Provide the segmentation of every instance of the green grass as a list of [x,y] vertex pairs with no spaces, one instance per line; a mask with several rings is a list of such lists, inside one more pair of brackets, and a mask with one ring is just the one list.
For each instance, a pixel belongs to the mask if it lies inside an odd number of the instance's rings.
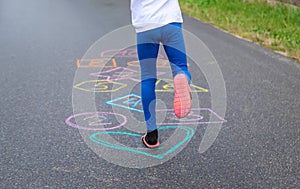
[[300,60],[300,8],[295,6],[279,3],[269,3],[263,0],[179,0],[183,12],[204,22],[212,24],[229,32],[251,40],[271,49],[282,52],[293,58]]

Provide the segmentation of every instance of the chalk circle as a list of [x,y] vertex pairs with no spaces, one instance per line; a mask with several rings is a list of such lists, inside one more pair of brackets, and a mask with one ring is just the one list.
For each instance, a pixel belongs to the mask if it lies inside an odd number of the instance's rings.
[[[66,124],[74,128],[85,130],[94,131],[103,131],[116,129],[121,127],[127,123],[127,119],[124,115],[112,112],[84,112],[86,113],[81,113],[73,115],[67,118],[65,122],[66,122]],[[87,120],[91,119],[93,118],[97,118],[97,120],[86,124],[87,125],[79,125],[75,123],[72,122],[72,118],[73,119],[78,121],[81,120],[88,122]],[[110,120],[111,119],[107,119],[108,116],[112,116],[118,117],[118,121],[122,120],[121,121],[119,125],[111,126],[112,125],[114,124],[108,120]],[[103,126],[108,126],[109,124],[110,126],[111,127],[105,127]],[[87,127],[89,126],[95,126],[93,127]],[[109,122],[104,122],[102,121],[107,121],[106,120]],[[81,117],[82,119],[79,118]]]

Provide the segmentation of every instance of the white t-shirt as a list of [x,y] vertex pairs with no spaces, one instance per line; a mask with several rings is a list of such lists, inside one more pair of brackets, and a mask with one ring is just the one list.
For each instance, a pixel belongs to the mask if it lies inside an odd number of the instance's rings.
[[179,5],[178,0],[131,0],[131,9],[132,23],[135,28],[137,33],[145,31],[166,25],[173,22],[178,22],[182,24],[183,20],[181,12]]

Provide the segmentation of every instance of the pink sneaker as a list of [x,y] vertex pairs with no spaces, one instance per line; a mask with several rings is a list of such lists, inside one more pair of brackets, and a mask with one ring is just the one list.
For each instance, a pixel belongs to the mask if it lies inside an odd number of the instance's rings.
[[187,78],[185,74],[177,74],[174,78],[174,109],[175,115],[179,118],[183,118],[187,116],[190,113],[192,104],[191,97],[191,93],[190,86],[189,86]]

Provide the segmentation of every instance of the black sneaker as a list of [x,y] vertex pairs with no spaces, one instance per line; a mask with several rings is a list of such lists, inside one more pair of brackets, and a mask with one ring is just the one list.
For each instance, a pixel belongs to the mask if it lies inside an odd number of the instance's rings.
[[158,130],[156,129],[150,132],[146,132],[148,133],[142,136],[142,141],[145,146],[149,148],[154,148],[159,146],[160,144],[158,140]]

